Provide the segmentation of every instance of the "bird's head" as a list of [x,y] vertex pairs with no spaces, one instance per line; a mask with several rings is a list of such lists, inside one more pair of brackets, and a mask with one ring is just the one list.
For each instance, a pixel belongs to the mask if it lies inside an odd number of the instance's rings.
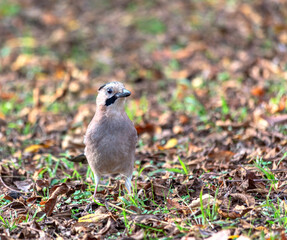
[[130,96],[131,92],[126,89],[125,88],[123,84],[119,82],[111,82],[101,86],[98,91],[98,94],[96,102],[97,104],[97,108],[103,109],[104,110],[108,112],[118,111],[120,109],[124,109],[124,105],[125,99],[126,97]]

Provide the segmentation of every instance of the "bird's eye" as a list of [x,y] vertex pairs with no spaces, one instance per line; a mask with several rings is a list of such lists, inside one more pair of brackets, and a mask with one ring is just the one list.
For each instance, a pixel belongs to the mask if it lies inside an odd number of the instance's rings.
[[108,88],[107,91],[108,94],[114,93],[113,92],[112,88]]

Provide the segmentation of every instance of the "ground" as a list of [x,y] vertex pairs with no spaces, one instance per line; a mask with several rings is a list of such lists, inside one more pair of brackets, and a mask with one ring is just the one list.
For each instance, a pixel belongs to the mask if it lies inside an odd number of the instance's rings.
[[[276,239],[286,239],[287,228],[286,131],[287,113],[287,6],[284,0],[263,0],[243,1],[225,0],[187,1],[147,0],[130,1],[126,0],[72,1],[0,0],[0,220],[0,238],[51,239]],[[84,152],[83,137],[88,124],[94,114],[97,91],[102,84],[111,81],[121,81],[133,93],[126,101],[126,112],[134,123],[139,135],[133,181],[133,195],[127,195],[121,178],[105,178],[100,187],[98,197],[94,202],[90,198],[94,190],[92,172],[86,164],[70,162],[70,158]]]

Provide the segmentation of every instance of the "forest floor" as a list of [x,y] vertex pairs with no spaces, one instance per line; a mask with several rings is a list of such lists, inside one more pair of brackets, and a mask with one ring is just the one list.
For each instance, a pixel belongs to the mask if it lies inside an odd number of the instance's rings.
[[[265,0],[243,1],[224,0],[188,1],[146,0],[132,1],[124,0],[74,1],[0,0],[0,239],[186,239],[286,239],[287,230],[287,126],[287,5],[285,0]],[[133,195],[126,195],[122,179],[105,179],[99,189],[99,198],[91,204],[90,198],[94,190],[94,178],[88,165],[70,162],[69,158],[83,152],[83,135],[95,111],[95,101],[99,85],[111,81],[121,81],[133,94],[127,99],[126,112],[135,125],[139,135],[133,181]]]

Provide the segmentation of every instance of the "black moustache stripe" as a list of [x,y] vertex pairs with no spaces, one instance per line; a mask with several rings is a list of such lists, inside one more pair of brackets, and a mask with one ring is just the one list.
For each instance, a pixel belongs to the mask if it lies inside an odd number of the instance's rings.
[[107,99],[106,98],[105,106],[108,106],[114,103],[117,99],[116,95],[113,95],[113,96]]

